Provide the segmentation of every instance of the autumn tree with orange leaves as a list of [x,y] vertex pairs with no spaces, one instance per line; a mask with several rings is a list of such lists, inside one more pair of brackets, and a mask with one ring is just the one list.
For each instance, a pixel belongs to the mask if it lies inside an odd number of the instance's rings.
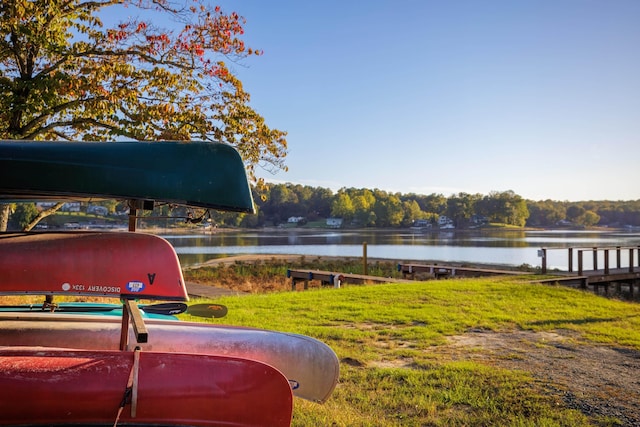
[[[263,118],[249,105],[250,97],[229,65],[263,52],[246,46],[242,38],[245,19],[234,12],[225,14],[220,7],[210,8],[204,0],[188,0],[178,3],[165,0],[3,0],[0,5],[0,139],[43,140],[77,140],[106,141],[127,139],[153,141],[158,140],[185,140],[220,141],[234,146],[245,160],[250,176],[255,179],[255,167],[260,166],[276,171],[286,169],[284,162],[287,153],[286,132],[267,127]],[[104,25],[102,19],[108,16],[122,16],[121,21],[110,26]],[[172,22],[171,29],[158,26],[159,21]]]

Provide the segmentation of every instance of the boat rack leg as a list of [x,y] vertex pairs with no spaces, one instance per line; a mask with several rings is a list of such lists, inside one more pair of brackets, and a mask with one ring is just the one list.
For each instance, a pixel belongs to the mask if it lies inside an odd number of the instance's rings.
[[127,350],[128,342],[129,320],[132,323],[137,342],[138,343],[146,343],[148,340],[148,332],[141,313],[140,309],[135,301],[126,299],[123,304],[122,325],[121,329],[120,348],[122,351]]

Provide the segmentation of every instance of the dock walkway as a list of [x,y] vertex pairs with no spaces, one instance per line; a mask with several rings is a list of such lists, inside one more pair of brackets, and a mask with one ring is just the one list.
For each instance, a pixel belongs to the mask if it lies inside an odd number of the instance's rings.
[[[619,294],[625,286],[631,295],[634,296],[634,286],[640,291],[640,246],[623,247],[618,245],[613,247],[595,247],[583,248],[579,247],[559,248],[542,248],[539,252],[542,258],[542,274],[558,274],[560,277],[540,280],[539,283],[555,283],[587,289],[591,288],[597,293],[604,289],[605,294],[609,294],[609,288],[613,286]],[[568,271],[552,272],[547,272],[547,261],[548,253],[552,250],[567,251]]]
[[340,287],[344,283],[360,284],[371,283],[391,283],[410,282],[409,280],[394,278],[346,273],[316,270],[305,270],[289,269],[286,276],[292,280],[292,290],[295,290],[297,283],[304,282],[304,290],[308,289],[309,282],[313,280],[321,281],[321,285],[328,285],[336,287]]
[[632,297],[637,289],[640,294],[640,271],[629,272],[627,268],[621,269],[610,269],[605,274],[605,270],[595,270],[582,272],[582,275],[576,275],[571,273],[563,272],[557,277],[538,280],[534,281],[537,283],[549,284],[554,283],[584,289],[591,289],[596,293],[600,293],[604,290],[605,295],[609,293],[610,288],[614,287],[617,293],[621,293],[624,287]]
[[426,274],[435,279],[455,277],[477,277],[503,275],[520,275],[533,274],[528,272],[513,270],[492,269],[469,267],[464,267],[436,264],[425,264],[399,263],[397,267],[398,271],[401,272],[404,278],[410,277],[411,279],[415,279],[416,274]]

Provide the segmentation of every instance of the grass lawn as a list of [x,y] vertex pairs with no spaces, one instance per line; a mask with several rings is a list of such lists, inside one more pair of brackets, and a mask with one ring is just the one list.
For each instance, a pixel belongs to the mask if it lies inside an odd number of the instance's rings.
[[[581,339],[640,350],[640,308],[638,304],[612,300],[568,288],[526,283],[523,278],[503,278],[461,279],[385,285],[347,286],[341,289],[315,289],[299,292],[281,292],[222,298],[215,301],[228,306],[230,314],[214,323],[248,326],[305,334],[321,340],[332,347],[341,361],[340,383],[327,403],[319,405],[296,398],[293,426],[563,426],[620,425],[615,419],[587,417],[580,412],[566,407],[558,397],[548,392],[545,385],[523,370],[510,370],[487,363],[453,359],[436,350],[447,344],[447,337],[463,334],[468,330],[507,331],[545,331],[568,330]],[[202,321],[182,314],[183,319]]]

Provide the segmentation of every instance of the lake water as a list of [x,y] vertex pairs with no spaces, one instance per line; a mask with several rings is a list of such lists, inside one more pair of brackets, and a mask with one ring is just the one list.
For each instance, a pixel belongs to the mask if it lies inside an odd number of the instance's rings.
[[[603,231],[572,231],[562,230],[528,231],[454,230],[418,232],[407,230],[364,230],[350,231],[334,230],[282,229],[283,230],[241,231],[178,235],[172,234],[162,235],[174,246],[183,265],[187,266],[201,263],[213,258],[242,254],[291,254],[309,256],[363,257],[363,243],[367,243],[367,257],[372,258],[382,258],[403,261],[429,261],[483,263],[517,266],[522,265],[541,266],[541,260],[537,251],[543,247],[547,248],[547,267],[566,270],[568,265],[568,251],[560,248],[576,247],[587,248],[597,247],[640,246],[640,232],[619,230]],[[584,257],[584,269],[590,268],[593,257],[589,254]],[[628,266],[628,254],[622,256],[622,267]],[[609,254],[613,265],[615,254]],[[637,250],[635,256],[637,264]]]

